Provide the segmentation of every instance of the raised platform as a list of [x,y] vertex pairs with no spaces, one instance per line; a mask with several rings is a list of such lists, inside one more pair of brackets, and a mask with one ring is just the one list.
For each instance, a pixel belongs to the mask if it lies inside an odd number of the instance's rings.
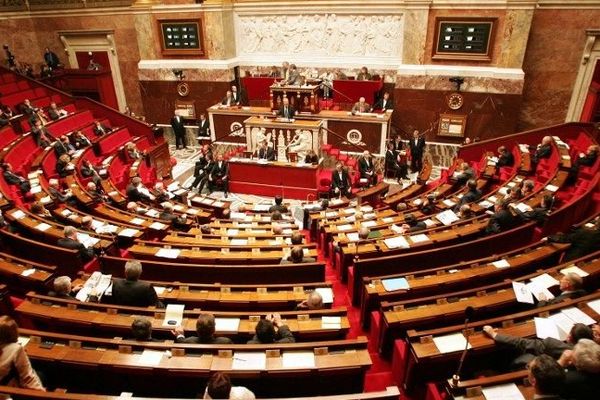
[[266,196],[272,196],[281,195],[286,198],[306,200],[308,196],[317,197],[317,178],[320,167],[313,165],[301,165],[293,163],[272,162],[264,163],[259,163],[255,161],[243,159],[233,159],[229,161],[229,173],[230,179],[229,190],[232,192],[245,193]]

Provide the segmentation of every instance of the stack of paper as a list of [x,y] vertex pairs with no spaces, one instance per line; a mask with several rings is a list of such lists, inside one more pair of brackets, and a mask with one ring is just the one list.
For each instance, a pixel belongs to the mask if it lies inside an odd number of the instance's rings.
[[384,240],[385,245],[390,249],[403,248],[409,248],[410,246],[409,244],[404,237],[400,236],[389,238],[388,238]]
[[141,225],[146,221],[143,219],[139,218],[135,217],[137,218],[134,218],[129,222],[136,225]]
[[246,245],[248,244],[248,240],[246,239],[231,239],[230,242],[231,245]]
[[235,352],[233,355],[232,370],[266,370],[266,352]]
[[394,222],[394,218],[392,217],[386,217],[382,218],[382,220],[384,223],[390,223]]
[[406,290],[410,289],[410,286],[408,282],[405,277],[401,277],[399,278],[385,279],[381,281],[384,288],[387,292],[389,292],[399,290]]
[[359,239],[359,234],[356,232],[351,232],[347,234],[346,235],[346,236],[350,242],[357,242]]
[[589,275],[589,274],[577,266],[573,265],[566,268],[561,269],[560,272],[561,274],[566,275],[569,273],[574,273],[580,276],[581,277],[585,277]]
[[598,300],[594,300],[587,303],[589,307],[593,310],[598,314],[600,314],[600,299]]
[[36,226],[35,225],[35,229],[37,229],[41,231],[45,231],[52,227],[50,225],[46,223],[41,223]]
[[447,210],[445,211],[440,213],[435,216],[435,218],[439,220],[442,224],[446,226],[450,225],[454,222],[459,220],[458,216],[451,210]]
[[341,329],[341,317],[339,316],[324,316],[322,317],[322,321],[321,328],[324,329]]
[[391,225],[390,228],[392,231],[398,234],[402,234],[404,233],[404,229],[402,227],[395,224],[393,225]]
[[556,322],[549,318],[545,318],[535,317],[534,322],[536,330],[536,335],[538,338],[543,339],[550,337],[554,338],[558,340],[561,340]]
[[[463,351],[467,345],[467,341],[462,333],[456,333],[447,335],[434,337],[433,341],[440,353],[447,353],[459,351]],[[468,348],[472,348],[470,344],[468,344]]]
[[284,352],[282,356],[282,364],[283,368],[297,369],[306,368],[315,368],[315,357],[314,352],[308,351],[302,352]]
[[331,288],[316,288],[315,291],[319,293],[321,295],[324,304],[332,304],[334,300],[334,296],[333,291]]
[[237,229],[228,229],[227,231],[227,235],[230,236],[234,236],[239,234],[239,230]]
[[25,217],[26,215],[22,210],[18,209],[11,213],[11,215],[16,219],[21,219]]
[[524,203],[519,203],[515,205],[515,208],[523,213],[525,213],[533,210],[532,209],[529,205],[528,205]]
[[23,276],[27,277],[31,275],[36,272],[35,268],[31,268],[29,269],[24,270],[21,272],[21,276]]
[[173,327],[181,326],[183,319],[183,314],[185,305],[181,304],[168,304],[165,311],[165,317],[162,326],[167,327]]
[[160,214],[157,210],[153,209],[149,209],[145,214],[147,216],[154,218],[158,217]]
[[155,254],[156,257],[161,257],[165,258],[176,259],[180,253],[182,251],[178,249],[172,249],[160,248]]
[[370,227],[375,226],[377,225],[376,221],[365,221],[361,223],[361,226],[366,227]]
[[546,185],[545,189],[552,192],[556,192],[559,188],[558,187],[554,185],[549,184],[547,185]]
[[155,222],[148,226],[152,229],[157,230],[162,230],[167,228],[167,225],[164,224],[159,222]]
[[449,199],[447,199],[443,201],[443,204],[447,206],[448,207],[454,207],[456,204],[457,203]]
[[78,232],[76,235],[79,242],[83,244],[86,248],[90,248],[97,244],[100,240],[99,238],[95,238],[90,236],[87,234]]

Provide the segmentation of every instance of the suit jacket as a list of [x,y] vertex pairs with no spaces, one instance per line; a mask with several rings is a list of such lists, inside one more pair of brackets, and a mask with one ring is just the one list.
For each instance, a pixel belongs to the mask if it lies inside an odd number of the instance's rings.
[[381,99],[377,101],[373,107],[374,110],[392,110],[393,108],[393,103],[390,99],[384,100],[382,97]]
[[574,299],[586,295],[586,291],[582,289],[579,289],[574,291],[564,292],[557,296],[552,299],[538,302],[538,307],[541,307],[549,305],[557,304],[567,299]]
[[425,141],[424,137],[419,137],[415,143],[415,138],[411,138],[409,143],[411,155],[414,158],[422,158],[424,152],[425,146]]
[[470,167],[456,176],[456,183],[460,185],[464,185],[467,181],[475,177],[475,171],[471,168]]
[[491,216],[488,225],[486,228],[486,233],[496,233],[504,231],[510,229],[516,225],[517,220],[510,211],[503,209]]
[[60,110],[49,109],[48,111],[48,115],[50,119],[54,121],[60,119],[61,115],[59,111]]
[[273,148],[267,146],[266,150],[263,148],[259,148],[257,152],[257,157],[260,159],[265,159],[269,161],[274,161],[275,159],[275,153]]
[[368,73],[363,73],[361,72],[357,74],[356,80],[371,80],[372,78],[371,74],[367,72]]
[[68,195],[53,187],[49,187],[48,190],[49,194],[52,199],[62,203],[63,202],[67,201],[70,197]]
[[355,113],[358,112],[363,112],[365,113],[370,112],[371,108],[369,104],[365,102],[365,103],[362,104],[362,107],[360,102],[356,102],[353,107],[351,111]]
[[42,138],[42,134],[43,134],[47,137],[51,137],[48,131],[43,127],[39,129],[32,129],[32,136],[37,146],[41,147],[45,147],[49,145],[51,144],[47,141],[48,140]]
[[91,146],[92,144],[88,138],[84,136],[82,137],[76,137],[74,140],[75,147],[78,149],[82,149],[86,147]]
[[537,163],[540,159],[549,158],[552,152],[552,147],[549,143],[548,145],[543,145],[539,147],[536,151],[534,155],[534,159]]
[[539,225],[543,225],[548,217],[549,209],[545,207],[537,207],[529,211],[523,212],[516,208],[513,210],[522,218],[531,221],[535,221]]
[[222,161],[220,166],[219,167],[219,162],[214,162],[214,165],[211,171],[211,177],[214,179],[222,178],[228,176],[228,167],[227,162],[223,161]]
[[567,369],[566,376],[563,386],[562,384],[563,391],[561,394],[563,398],[573,400],[591,400],[597,395],[600,390],[600,374],[594,374],[580,371],[573,369]]
[[180,116],[173,116],[171,119],[170,123],[175,135],[181,136],[185,135],[185,131],[184,122],[183,118]]
[[50,67],[54,69],[59,65],[59,60],[57,56],[54,52],[50,51],[44,53],[44,59],[46,64]]
[[417,221],[413,224],[415,225],[410,226],[409,231],[409,232],[413,233],[414,232],[418,232],[426,229],[427,227],[427,225],[422,221]]
[[61,178],[63,178],[71,174],[73,171],[66,168],[69,164],[68,162],[64,162],[60,160],[58,160],[56,164],[56,171]]
[[597,159],[597,153],[593,153],[591,154],[587,154],[582,157],[578,157],[574,163],[578,166],[576,167],[583,166],[590,166],[594,165]]
[[92,248],[87,248],[81,243],[79,241],[68,238],[60,238],[57,242],[58,246],[70,249],[74,249],[79,251],[79,255],[82,260],[86,261],[90,260],[95,256]]
[[332,173],[332,177],[331,179],[333,188],[343,188],[345,189],[350,187],[350,179],[347,171],[346,170],[342,170],[342,174],[341,178],[340,175],[336,169]]
[[396,151],[388,149],[387,151],[386,149],[385,160],[386,166],[391,167],[395,166],[397,162],[397,155]]
[[129,184],[126,188],[126,193],[128,201],[136,201],[134,202],[143,201],[151,201],[150,197],[145,194],[141,193],[137,188],[137,187],[131,184]]
[[0,380],[4,386],[19,387],[29,389],[40,390],[44,389],[43,384],[32,367],[28,357],[23,346],[18,343],[9,343],[0,347]]
[[514,165],[514,155],[510,152],[505,153],[507,154],[503,154],[498,157],[498,161],[496,165],[498,167],[510,167]]
[[288,208],[284,205],[283,204],[279,205],[275,204],[268,209],[269,213],[273,213],[273,212],[277,211],[281,213],[286,213],[288,212]]
[[141,281],[134,281],[123,279],[113,279],[112,295],[110,298],[111,303],[125,306],[144,307],[155,306],[159,304],[156,292],[150,283]]
[[[283,325],[279,327],[278,332],[274,341],[274,343],[294,343],[295,339],[288,326],[287,325]],[[247,344],[262,344],[256,335],[252,339],[247,342]]]
[[198,136],[203,137],[210,137],[210,125],[209,121],[206,119],[203,121],[199,120],[198,123]]
[[68,154],[69,150],[70,150],[61,140],[57,140],[54,144],[53,147],[55,152],[58,158],[64,154]]
[[96,136],[102,136],[107,133],[109,132],[109,128],[101,124],[99,127],[97,126],[94,127],[93,132]]
[[289,74],[287,81],[287,84],[290,85],[297,85],[301,84],[301,80],[302,80],[300,73],[296,70],[291,70],[290,69]]
[[183,225],[185,224],[185,220],[172,213],[165,211],[164,211],[159,214],[159,218],[163,220],[168,221],[175,226],[179,225]]
[[23,178],[11,171],[4,171],[3,174],[4,178],[6,182],[12,185],[17,185],[21,184],[24,180],[24,178]]
[[316,154],[312,156],[311,156],[307,154],[304,161],[307,164],[318,164],[319,160],[319,158]]
[[279,109],[277,115],[281,117],[290,119],[294,118],[296,111],[291,105],[287,106],[287,112],[286,114],[285,108],[286,107],[282,105]]
[[569,350],[573,348],[572,344],[549,337],[545,339],[531,338],[523,338],[515,336],[498,333],[494,339],[496,343],[497,343],[512,347],[518,350],[522,353],[528,353],[535,356],[546,354],[556,359],[560,358],[564,350]]
[[205,167],[207,166],[208,162],[205,157],[201,157],[196,160],[194,167],[194,174],[193,172],[194,177],[198,177],[204,174],[205,174]]
[[461,205],[471,203],[478,200],[481,196],[481,191],[477,189],[473,189],[475,190],[470,190],[466,193],[464,194],[459,203]]
[[210,340],[202,340],[197,336],[193,336],[186,338],[182,335],[181,335],[176,338],[176,343],[199,344],[213,344],[217,345],[222,344],[233,344],[232,340],[226,337],[213,336]]
[[236,105],[236,103],[234,97],[229,98],[226,96],[222,99],[221,104],[223,105],[227,105],[229,106]]
[[374,169],[373,161],[371,158],[368,162],[367,159],[363,157],[362,156],[359,160],[359,168],[360,176],[361,178],[365,178],[370,176],[372,176],[367,174],[372,173],[373,173]]
[[586,255],[597,250],[600,246],[600,231],[583,227],[582,227],[570,234],[561,234],[553,235],[548,238],[550,242],[569,243],[572,245],[567,250],[564,257],[564,261],[572,260]]

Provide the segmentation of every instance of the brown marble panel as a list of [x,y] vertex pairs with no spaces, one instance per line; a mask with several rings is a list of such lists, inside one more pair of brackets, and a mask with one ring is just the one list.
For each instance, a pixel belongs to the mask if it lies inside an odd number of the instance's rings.
[[516,132],[515,131],[521,100],[521,95],[511,95],[463,92],[464,104],[459,111],[453,111],[448,108],[446,101],[447,91],[400,89],[395,89],[394,95],[395,110],[393,114],[392,125],[392,130],[400,133],[406,138],[415,128],[422,132],[429,130],[426,136],[426,140],[430,141],[452,143],[460,143],[464,139],[437,136],[439,114],[446,113],[464,114],[468,115],[467,120],[466,137],[483,139],[488,139]]
[[143,94],[143,104],[146,111],[146,120],[150,123],[170,123],[176,99],[194,100],[197,115],[206,111],[206,109],[220,101],[230,86],[230,82],[188,82],[190,89],[190,94],[182,99],[177,93],[177,81],[139,81],[140,89]]

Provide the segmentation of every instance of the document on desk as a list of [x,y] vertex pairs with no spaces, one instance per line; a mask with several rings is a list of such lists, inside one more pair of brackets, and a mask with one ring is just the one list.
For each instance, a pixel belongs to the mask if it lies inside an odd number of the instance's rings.
[[168,227],[164,224],[159,222],[154,222],[148,227],[155,230],[162,230]]
[[158,366],[160,363],[165,352],[153,350],[144,350],[138,359],[138,363],[142,366]]
[[26,215],[22,210],[18,209],[11,213],[11,215],[16,219],[21,219],[25,217]]
[[399,290],[406,290],[410,289],[410,286],[406,278],[402,277],[398,278],[388,279],[385,279],[381,281],[384,288],[387,292],[389,292]]
[[308,368],[315,368],[315,357],[314,352],[310,351],[302,351],[300,352],[284,352],[282,356],[282,364],[283,368],[295,369]]
[[546,289],[556,285],[560,285],[560,282],[550,275],[546,273],[543,274],[530,279],[532,283],[533,282],[534,282],[541,287],[546,288]]
[[147,216],[154,218],[156,218],[160,216],[160,214],[157,210],[153,209],[149,209],[145,214]]
[[77,241],[78,241],[83,244],[86,248],[90,248],[92,247],[100,241],[100,239],[96,238],[94,238],[85,233],[76,232],[78,233],[76,233]]
[[569,318],[575,323],[581,323],[585,325],[591,325],[596,323],[596,321],[580,309],[576,307],[571,307],[566,309],[563,309],[561,313],[566,315]]
[[526,286],[530,293],[539,301],[551,300],[555,297],[549,290],[538,283],[534,281],[530,282],[526,285]]
[[364,227],[369,227],[376,226],[378,222],[370,220],[372,221],[365,221],[361,223],[361,226]]
[[165,327],[170,327],[174,328],[181,325],[183,318],[183,314],[185,306],[184,304],[168,304],[165,310],[165,317],[162,326]]
[[589,274],[577,266],[573,265],[566,268],[561,269],[560,272],[561,274],[566,275],[569,273],[574,273],[580,276],[581,277],[585,277],[589,275]]
[[230,236],[234,236],[239,234],[239,230],[237,229],[228,229],[227,231],[227,235]]
[[482,392],[486,400],[526,400],[525,398],[515,383],[505,384],[482,388]]
[[266,352],[235,352],[233,355],[232,370],[266,370]]
[[449,199],[446,199],[445,201],[444,199],[442,203],[448,207],[454,207],[456,204],[457,203]]
[[166,289],[166,287],[160,286],[153,286],[153,287],[155,291],[158,296],[162,295]]
[[532,211],[532,208],[528,205],[525,203],[517,203],[519,204],[515,205],[515,208],[521,212],[524,213]]
[[346,236],[350,242],[357,242],[359,239],[359,234],[356,232],[351,232],[347,234],[346,235]]
[[510,263],[506,260],[504,259],[500,259],[502,260],[498,260],[491,263],[494,267],[499,269],[504,268],[510,267]]
[[341,329],[341,316],[323,316],[322,319],[321,328],[324,329]]
[[352,229],[352,225],[348,224],[343,224],[345,225],[339,225],[337,228],[338,231],[347,231]]
[[156,257],[160,257],[172,259],[176,259],[179,255],[181,251],[182,250],[176,249],[172,249],[160,248],[155,254]]
[[[463,351],[467,345],[467,341],[462,333],[456,333],[447,335],[434,337],[433,341],[440,353],[449,353],[459,351]],[[472,348],[470,344],[468,344],[468,349]]]
[[324,304],[332,304],[334,300],[334,296],[333,291],[331,288],[327,287],[322,287],[324,288],[316,288],[315,291],[321,295]]
[[46,223],[41,223],[36,226],[35,225],[35,229],[42,231],[45,231],[52,227],[50,225]]
[[590,301],[587,303],[588,306],[598,314],[600,314],[600,299],[596,300]]
[[137,225],[142,225],[145,221],[144,219],[138,218],[137,217],[130,220],[130,223]]
[[410,246],[409,244],[403,236],[398,236],[396,237],[388,238],[384,240],[385,245],[390,249],[403,248],[409,248]]
[[512,281],[512,285],[515,295],[517,301],[521,303],[526,303],[533,304],[534,302],[532,294],[524,283]]
[[128,237],[132,237],[136,235],[139,231],[135,229],[129,228],[125,228],[118,233],[118,236]]
[[561,340],[558,327],[553,319],[547,318],[534,317],[534,322],[536,330],[536,336],[540,339],[544,339],[548,337],[554,338],[558,340]]
[[414,243],[416,244],[417,243],[426,242],[430,240],[428,236],[424,234],[416,234],[418,235],[414,235],[410,236],[410,240]]
[[459,220],[458,216],[451,210],[447,210],[445,211],[440,213],[435,216],[435,218],[439,220],[443,225],[447,226],[453,223],[454,222]]
[[231,245],[246,245],[248,244],[248,240],[246,239],[231,239],[230,242]]
[[216,332],[238,332],[240,323],[240,318],[215,318],[215,328]]
[[35,268],[31,268],[29,269],[23,270],[20,275],[23,276],[27,277],[35,273],[36,269]]
[[392,223],[394,222],[394,218],[392,217],[386,217],[382,218],[382,220],[384,223]]
[[572,327],[573,327],[574,323],[566,314],[560,312],[547,317],[554,322],[558,330],[558,333],[560,340],[565,340],[570,332]]

